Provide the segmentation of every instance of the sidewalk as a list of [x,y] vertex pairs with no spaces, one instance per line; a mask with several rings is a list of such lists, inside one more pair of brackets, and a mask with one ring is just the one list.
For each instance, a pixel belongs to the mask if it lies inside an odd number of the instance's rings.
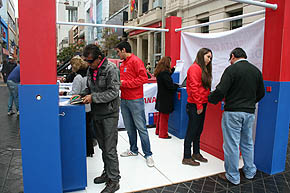
[[0,123],[1,121],[0,128],[0,193],[19,193],[23,192],[22,169],[21,151],[19,128],[19,121],[17,118],[16,114],[11,116],[7,116],[8,90],[5,83],[0,80]]

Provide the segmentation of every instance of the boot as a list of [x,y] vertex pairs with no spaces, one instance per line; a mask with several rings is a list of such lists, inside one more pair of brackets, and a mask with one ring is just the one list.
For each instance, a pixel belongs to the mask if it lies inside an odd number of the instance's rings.
[[193,154],[192,157],[193,160],[197,160],[201,162],[207,163],[209,161],[200,154]]
[[106,183],[106,187],[100,192],[103,193],[113,193],[120,189],[120,187],[119,182],[114,182],[110,180]]
[[108,179],[107,175],[105,171],[103,171],[102,175],[98,177],[95,178],[94,181],[95,184],[99,184],[104,183],[109,181],[109,177]]
[[186,165],[195,166],[199,166],[200,164],[200,163],[195,161],[191,158],[187,158],[189,159],[184,158],[182,161],[182,164]]

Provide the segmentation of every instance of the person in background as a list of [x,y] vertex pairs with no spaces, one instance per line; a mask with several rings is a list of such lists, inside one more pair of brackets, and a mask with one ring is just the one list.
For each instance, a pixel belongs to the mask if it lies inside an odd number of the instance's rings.
[[102,157],[104,164],[104,169],[102,174],[94,179],[95,184],[106,183],[106,186],[101,193],[112,193],[120,189],[119,181],[120,177],[119,164],[117,151],[118,131],[117,124],[118,126],[120,99],[119,100],[120,79],[120,75],[119,70],[114,63],[109,62],[99,48],[93,44],[85,46],[83,53],[84,60],[88,63],[89,66],[87,82],[87,87],[81,95],[84,104],[91,104],[91,109],[92,117],[97,139],[99,146],[102,151]]
[[256,103],[260,101],[264,97],[265,93],[264,84],[262,74],[259,69],[249,62],[247,60],[247,53],[241,48],[235,48],[230,54],[230,66],[226,68],[216,89],[209,95],[208,100],[211,103],[216,104],[225,98],[225,103],[222,121],[223,140],[224,160],[224,165],[226,173],[219,174],[219,177],[236,185],[240,183],[239,161],[240,151],[241,150],[244,165],[241,171],[247,179],[253,179],[256,174],[257,169],[254,163],[254,148],[252,134],[252,129],[255,118]]
[[168,126],[169,114],[174,111],[173,110],[173,100],[174,94],[176,91],[178,87],[178,85],[173,83],[173,81],[170,75],[174,72],[175,68],[171,68],[171,58],[167,56],[163,56],[159,62],[158,61],[157,67],[154,72],[154,76],[156,77],[157,81],[157,88],[158,88],[155,108],[158,112],[159,111],[157,119],[155,135],[159,135],[159,138],[168,139],[172,138],[168,134]]
[[8,58],[8,62],[5,60],[3,60],[3,66],[2,73],[5,84],[7,81],[7,79],[9,75],[16,66],[17,65],[15,61],[12,56],[9,56]]
[[124,124],[128,134],[130,145],[130,149],[120,154],[121,157],[138,156],[137,137],[137,130],[141,140],[142,149],[145,155],[146,163],[148,167],[154,167],[154,162],[152,156],[149,137],[146,125],[144,103],[143,84],[148,81],[144,64],[141,59],[134,55],[131,51],[131,45],[127,42],[120,42],[116,47],[117,52],[119,56],[123,61],[120,67],[121,89],[121,111],[124,122]]
[[[73,80],[72,85],[72,89],[71,91],[67,93],[63,93],[64,95],[68,94],[69,95],[78,95],[82,92],[88,87],[86,86],[87,80],[87,75],[88,65],[81,57],[77,55],[78,56],[73,57],[70,61],[72,67],[72,71],[77,74],[76,75]],[[90,104],[85,104],[86,118],[86,142],[87,156],[89,157],[93,157],[94,151],[93,143],[93,139],[92,128],[93,130],[92,123],[91,112],[91,108]]]
[[[184,142],[184,157],[182,163],[186,165],[199,166],[201,162],[207,162],[209,161],[200,154],[200,137],[203,130],[205,116],[208,99],[208,96],[210,93],[212,78],[212,51],[207,48],[201,48],[198,52],[195,60],[193,64],[189,68],[187,72],[187,80],[186,87],[188,96],[186,108],[187,113],[189,118],[187,130]],[[193,153],[191,156],[191,144],[193,144]]]
[[12,71],[9,75],[7,79],[7,86],[9,91],[8,108],[8,116],[14,114],[13,107],[13,103],[14,103],[16,108],[17,116],[19,116],[19,108],[18,91],[18,86],[20,83],[20,65],[18,64]]

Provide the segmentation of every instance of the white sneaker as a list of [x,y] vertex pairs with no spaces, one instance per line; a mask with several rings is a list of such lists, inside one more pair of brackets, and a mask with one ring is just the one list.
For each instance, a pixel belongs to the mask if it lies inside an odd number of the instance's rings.
[[133,152],[128,149],[128,150],[120,154],[121,157],[127,157],[132,156],[136,156],[139,155]]
[[154,165],[154,161],[152,157],[153,156],[148,156],[146,159],[146,163],[148,167],[153,167]]

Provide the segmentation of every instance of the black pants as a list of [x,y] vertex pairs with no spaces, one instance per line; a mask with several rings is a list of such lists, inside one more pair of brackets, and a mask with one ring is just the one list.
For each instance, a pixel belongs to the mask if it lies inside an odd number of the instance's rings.
[[89,156],[93,154],[94,154],[93,139],[93,137],[92,130],[93,132],[92,125],[91,112],[87,112],[86,115],[86,144],[87,152],[87,156]]
[[203,130],[204,121],[205,117],[206,108],[207,104],[203,104],[203,111],[202,113],[198,115],[197,113],[197,109],[196,104],[192,103],[187,103],[186,108],[189,120],[188,121],[188,125],[186,134],[184,142],[184,158],[186,159],[191,158],[191,145],[193,142],[193,154],[199,154],[200,152],[200,137]]
[[104,170],[106,173],[109,179],[115,182],[119,182],[120,177],[118,156],[117,153],[118,131],[117,124],[118,126],[118,117],[116,118],[107,118],[100,120],[94,120],[94,127],[97,139],[99,146],[102,151],[102,157],[104,164]]

